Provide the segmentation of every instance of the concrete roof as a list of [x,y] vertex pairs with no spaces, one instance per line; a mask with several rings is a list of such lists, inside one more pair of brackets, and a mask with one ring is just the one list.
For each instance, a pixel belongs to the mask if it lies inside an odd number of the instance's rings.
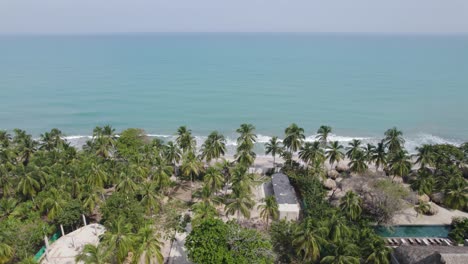
[[272,175],[272,181],[273,191],[278,204],[298,204],[296,194],[294,189],[290,183],[288,176],[282,173],[276,173]]
[[47,258],[45,254],[40,262],[40,263],[45,264],[75,264],[75,256],[79,254],[83,250],[84,245],[89,244],[97,245],[99,242],[99,236],[105,232],[104,226],[97,224],[89,224],[72,232],[65,235],[61,237],[49,246]]

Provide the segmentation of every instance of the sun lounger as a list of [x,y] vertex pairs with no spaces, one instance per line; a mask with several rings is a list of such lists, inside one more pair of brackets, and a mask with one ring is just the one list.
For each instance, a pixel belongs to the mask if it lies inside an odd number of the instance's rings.
[[414,245],[415,244],[417,243],[412,239],[410,237],[408,240],[410,244]]
[[430,246],[431,244],[426,240],[428,239],[422,239],[423,243],[427,246]]
[[400,239],[402,244],[405,245],[409,244],[408,243],[405,239]]
[[444,239],[443,241],[445,242],[447,246],[451,246],[454,244],[448,239]]

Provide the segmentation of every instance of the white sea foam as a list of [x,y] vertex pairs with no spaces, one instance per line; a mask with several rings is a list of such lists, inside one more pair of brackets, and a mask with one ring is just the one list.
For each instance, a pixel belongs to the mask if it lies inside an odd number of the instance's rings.
[[[411,153],[415,152],[416,147],[426,144],[451,144],[457,146],[461,145],[463,143],[461,140],[444,138],[429,134],[422,133],[412,136],[405,137],[405,148]],[[363,144],[371,143],[372,144],[377,144],[382,139],[375,137],[365,137],[361,136],[357,137],[330,134],[328,141],[337,141],[345,146],[354,139],[361,140]],[[71,145],[79,148],[93,137],[89,135],[72,135],[64,137]],[[258,134],[255,149],[259,154],[263,154],[264,144],[270,141],[273,136]],[[176,135],[154,134],[146,134],[150,137],[163,139],[165,141],[176,141]],[[237,138],[226,137],[226,145],[228,149],[228,152],[233,152],[237,144]],[[198,135],[195,137],[198,149],[208,137]],[[306,136],[305,141],[310,142],[317,140],[315,134]],[[282,138],[277,139],[282,142]]]

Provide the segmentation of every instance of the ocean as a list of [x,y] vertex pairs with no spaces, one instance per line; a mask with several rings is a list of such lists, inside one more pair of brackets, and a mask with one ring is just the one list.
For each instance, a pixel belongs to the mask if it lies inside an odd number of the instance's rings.
[[313,140],[317,128],[324,123],[333,127],[332,139],[345,143],[355,137],[372,142],[379,141],[386,129],[395,126],[404,131],[407,149],[411,150],[423,143],[445,143],[460,144],[468,139],[468,35],[302,34],[290,33],[157,33],[151,34],[84,35],[41,36],[37,35],[0,35],[0,129],[23,128],[36,137],[54,127],[61,129],[72,143],[81,145],[95,126],[109,124],[119,130],[131,127],[142,128],[151,135],[171,140],[178,126],[187,125],[200,141],[212,130],[217,130],[227,135],[230,149],[235,147],[235,129],[242,123],[251,123],[256,126],[260,144],[257,149],[273,135],[283,136],[285,127],[294,122],[305,128],[309,140]]

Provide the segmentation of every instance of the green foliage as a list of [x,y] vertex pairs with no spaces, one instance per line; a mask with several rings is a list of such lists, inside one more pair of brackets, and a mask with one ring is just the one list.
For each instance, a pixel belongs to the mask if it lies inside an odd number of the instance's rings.
[[273,263],[273,256],[271,250],[271,243],[257,231],[242,228],[238,225],[232,222],[226,223],[218,219],[205,219],[195,228],[191,232],[186,241],[186,245],[190,259],[195,263],[204,263],[208,264],[223,263]]
[[463,244],[464,240],[468,238],[468,218],[454,218],[452,221],[452,229],[449,234],[449,237],[455,241],[460,244]]
[[136,156],[141,153],[141,149],[144,145],[148,143],[148,139],[144,130],[135,128],[130,128],[121,132],[120,136],[117,140],[116,147],[119,155],[128,159]]
[[59,225],[63,225],[64,229],[67,230],[75,229],[77,227],[82,223],[82,216],[83,210],[80,203],[77,201],[71,201],[64,206],[63,209],[58,215],[55,219],[55,222]]
[[101,209],[102,215],[102,221],[106,227],[114,221],[120,218],[127,223],[129,223],[136,229],[143,225],[144,219],[144,214],[145,210],[135,198],[122,193],[116,192],[111,195],[106,201],[103,205]]

